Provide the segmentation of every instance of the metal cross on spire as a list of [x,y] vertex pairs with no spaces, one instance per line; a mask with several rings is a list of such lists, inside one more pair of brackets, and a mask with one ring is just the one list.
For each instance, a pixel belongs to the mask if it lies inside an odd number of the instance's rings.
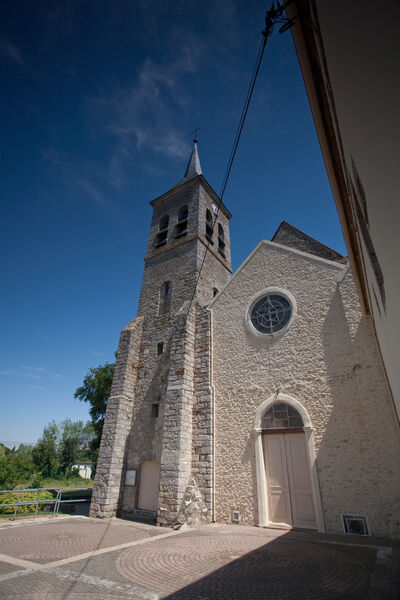
[[191,133],[195,134],[194,135],[194,141],[197,142],[197,136],[198,138],[197,134],[200,128],[196,125],[195,124],[195,128]]

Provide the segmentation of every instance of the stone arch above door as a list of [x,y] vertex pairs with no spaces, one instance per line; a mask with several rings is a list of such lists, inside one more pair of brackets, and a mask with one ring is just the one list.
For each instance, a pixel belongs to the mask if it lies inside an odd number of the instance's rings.
[[304,430],[312,481],[316,516],[318,530],[323,532],[325,531],[321,501],[316,463],[316,457],[314,445],[313,430],[311,420],[304,406],[297,400],[285,394],[277,392],[269,397],[260,404],[256,411],[253,428],[255,436],[256,473],[257,483],[258,515],[259,519],[258,526],[266,528],[269,524],[269,513],[267,489],[267,480],[265,470],[265,462],[262,438],[262,419],[264,415],[274,404],[285,403],[293,407],[301,416],[304,426]]

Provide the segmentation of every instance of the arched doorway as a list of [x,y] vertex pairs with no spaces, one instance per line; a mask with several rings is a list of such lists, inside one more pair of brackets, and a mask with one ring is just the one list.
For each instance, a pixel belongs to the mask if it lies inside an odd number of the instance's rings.
[[257,411],[255,422],[257,479],[259,514],[259,526],[273,525],[324,530],[315,460],[311,423],[305,410],[297,401],[283,394],[277,394],[263,402]]
[[310,470],[306,453],[305,438],[302,419],[296,409],[283,402],[272,405],[262,419],[263,445],[267,482],[270,523],[290,526],[317,529]]
[[160,464],[156,461],[147,461],[142,463],[140,473],[140,479],[138,503],[138,508],[144,510],[157,511],[158,507],[159,488],[160,470]]

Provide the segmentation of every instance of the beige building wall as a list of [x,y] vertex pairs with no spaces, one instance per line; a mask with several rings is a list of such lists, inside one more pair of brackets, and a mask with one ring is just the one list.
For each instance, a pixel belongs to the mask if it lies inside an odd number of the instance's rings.
[[[369,318],[363,316],[359,307],[356,289],[348,267],[269,242],[262,241],[210,306],[212,314],[213,381],[215,400],[215,519],[231,523],[233,510],[240,510],[241,523],[260,524],[257,487],[254,422],[257,409],[265,400],[278,391],[297,400],[305,409],[313,426],[312,442],[315,453],[324,526],[327,532],[342,532],[340,513],[367,515],[373,535],[400,536],[400,482],[398,464],[400,441],[398,428]],[[269,287],[277,287],[290,292],[297,302],[297,314],[290,327],[282,336],[267,340],[251,335],[245,321],[246,309],[256,294]]]
[[400,4],[397,0],[388,0],[378,3],[373,0],[352,0],[346,3],[329,0],[297,0],[287,8],[290,17],[298,15],[292,32],[326,166],[355,276],[366,312],[372,315],[384,363],[397,411],[400,416],[400,321],[398,309],[400,291],[399,246],[400,211],[398,173],[400,149],[400,73],[399,69],[400,39],[398,32]]

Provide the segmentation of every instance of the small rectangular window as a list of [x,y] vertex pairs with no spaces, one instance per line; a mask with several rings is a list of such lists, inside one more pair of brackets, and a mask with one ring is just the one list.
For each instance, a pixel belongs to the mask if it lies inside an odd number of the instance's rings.
[[157,418],[159,413],[159,404],[157,403],[153,403],[152,405],[151,414],[152,418]]
[[157,356],[161,356],[159,355],[163,354],[164,348],[164,343],[162,342],[158,342],[157,345]]

